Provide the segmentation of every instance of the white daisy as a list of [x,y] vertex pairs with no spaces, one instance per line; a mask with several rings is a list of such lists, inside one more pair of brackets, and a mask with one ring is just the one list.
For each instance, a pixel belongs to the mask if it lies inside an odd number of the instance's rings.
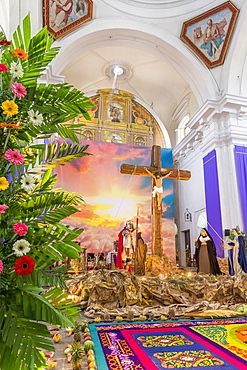
[[12,62],[10,66],[10,71],[12,74],[14,79],[15,78],[22,78],[24,73],[23,74],[23,69],[20,63]]
[[34,111],[32,108],[29,112],[28,110],[28,115],[30,119],[30,120],[33,124],[40,125],[43,121],[43,117],[41,113],[40,115],[38,111],[34,112]]
[[19,257],[24,255],[30,251],[29,245],[31,244],[28,241],[24,239],[19,239],[21,240],[16,241],[13,245],[14,254]]
[[21,181],[21,186],[24,190],[28,191],[32,191],[35,187],[35,180],[33,176],[26,174],[27,175],[23,175]]

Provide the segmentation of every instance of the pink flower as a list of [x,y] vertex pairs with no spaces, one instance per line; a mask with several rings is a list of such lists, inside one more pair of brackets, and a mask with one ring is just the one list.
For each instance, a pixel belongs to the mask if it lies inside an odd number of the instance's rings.
[[17,223],[15,224],[14,224],[13,228],[15,233],[19,234],[21,236],[26,235],[28,231],[28,226],[26,224],[22,223]]
[[0,275],[3,271],[3,263],[1,259],[0,262]]
[[8,71],[8,67],[4,64],[0,64],[0,72],[7,72]]
[[12,91],[16,96],[20,98],[24,97],[27,93],[26,88],[21,84],[16,82],[12,84]]
[[4,156],[4,158],[10,162],[11,162],[15,164],[23,164],[24,160],[24,156],[19,151],[15,150],[8,149],[5,153]]
[[10,207],[8,207],[8,206],[4,204],[0,204],[0,213],[5,213],[5,210]]

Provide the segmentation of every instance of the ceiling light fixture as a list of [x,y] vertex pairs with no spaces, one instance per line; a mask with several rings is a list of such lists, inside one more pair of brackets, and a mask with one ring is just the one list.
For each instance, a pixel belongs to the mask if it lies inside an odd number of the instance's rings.
[[113,69],[113,71],[114,75],[119,76],[123,75],[124,71],[124,69],[120,66],[115,66]]
[[131,65],[130,65],[126,62],[122,61],[118,61],[114,60],[114,61],[107,63],[104,67],[104,71],[103,73],[111,80],[125,81],[129,80],[132,76],[133,72],[133,69]]

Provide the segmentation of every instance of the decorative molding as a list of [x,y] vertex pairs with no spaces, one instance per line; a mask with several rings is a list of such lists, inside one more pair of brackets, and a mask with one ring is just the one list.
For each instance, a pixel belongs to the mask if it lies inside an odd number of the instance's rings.
[[[210,146],[215,145],[219,146],[225,144],[242,142],[247,144],[247,131],[242,129],[245,128],[245,118],[247,121],[247,98],[243,97],[226,94],[219,100],[208,100],[195,114],[188,123],[188,126],[191,130],[178,145],[173,148],[173,154],[174,158],[180,157],[191,152],[191,148],[195,148],[196,145],[203,145],[203,150],[210,148]],[[212,126],[214,128],[209,130]]]
[[42,73],[40,79],[39,77],[39,81],[40,83],[44,83],[44,82],[48,84],[51,83],[64,83],[65,81],[65,77],[60,75],[54,75],[52,69],[52,65],[48,65],[46,68],[46,70]]

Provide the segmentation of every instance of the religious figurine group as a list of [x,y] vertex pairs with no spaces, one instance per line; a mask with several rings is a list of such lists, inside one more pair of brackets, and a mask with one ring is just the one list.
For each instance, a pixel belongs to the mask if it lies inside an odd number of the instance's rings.
[[[195,242],[196,247],[195,256],[197,267],[197,272],[208,274],[218,275],[222,274],[216,256],[216,247],[214,242],[207,230],[203,228],[200,233],[200,235]],[[227,243],[222,246],[227,247],[228,253],[228,262],[229,274],[238,278],[240,278],[242,273],[243,272],[247,273],[247,259],[246,254],[245,241],[243,236],[237,227],[232,229],[232,239],[228,239]]]
[[[125,269],[131,273],[133,272],[136,276],[141,276],[145,275],[145,265],[147,250],[147,246],[142,237],[141,232],[137,232],[137,239],[134,247],[133,233],[136,229],[134,226],[132,221],[127,221],[125,227],[118,233],[118,247],[116,267],[121,269]],[[196,250],[195,251],[195,256],[197,268],[197,272],[207,274],[220,275],[222,274],[216,255],[216,247],[212,238],[207,229],[203,228],[197,240],[195,239]],[[227,244],[223,244],[228,248],[228,260],[229,274],[238,278],[241,277],[242,272],[247,273],[247,261],[245,243],[244,237],[236,227],[232,231],[232,238],[228,240]],[[133,270],[133,261],[132,256],[134,256],[134,271]]]
[[[147,246],[142,237],[141,232],[137,232],[136,248],[134,246],[133,233],[136,229],[132,221],[127,221],[125,227],[119,232],[118,237],[118,251],[117,256],[116,267],[121,269],[125,269],[131,273],[134,272],[135,276],[136,275],[141,276],[145,275],[145,263],[147,251]],[[133,270],[133,262],[132,257],[134,254],[134,271]]]

